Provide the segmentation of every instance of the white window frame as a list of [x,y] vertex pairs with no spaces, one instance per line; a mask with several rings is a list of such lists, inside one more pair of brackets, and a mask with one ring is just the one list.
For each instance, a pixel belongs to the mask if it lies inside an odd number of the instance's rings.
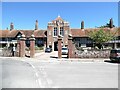
[[[58,28],[56,27],[54,27],[53,34],[53,36],[57,36],[58,34]],[[55,33],[56,30],[56,35]]]
[[[60,27],[60,33],[58,33],[62,36],[64,36],[64,27]],[[62,29],[61,30],[61,28],[62,28]]]

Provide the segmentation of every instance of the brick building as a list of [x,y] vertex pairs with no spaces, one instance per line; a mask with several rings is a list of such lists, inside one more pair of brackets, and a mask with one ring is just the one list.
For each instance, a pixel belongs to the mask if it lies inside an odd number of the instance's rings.
[[47,47],[51,47],[54,51],[57,50],[57,45],[58,47],[57,43],[58,45],[58,35],[61,35],[62,37],[62,44],[63,46],[67,46],[68,44],[68,34],[70,33],[70,29],[69,22],[64,21],[59,15],[56,19],[51,22],[48,22],[47,31]]
[[[91,30],[94,31],[100,30],[100,28],[84,28],[84,21],[82,21],[80,25],[81,25],[80,28],[75,29],[70,27],[69,22],[68,22],[64,20],[63,20],[59,15],[56,19],[50,22],[48,22],[47,29],[48,30],[45,30],[39,29],[38,25],[38,21],[36,19],[35,25],[35,29],[33,30],[16,30],[14,29],[14,25],[12,22],[10,25],[10,30],[6,29],[8,30],[0,30],[0,44],[4,46],[9,45],[7,44],[12,45],[14,43],[16,46],[17,41],[21,35],[25,35],[26,41],[26,46],[30,47],[29,46],[30,43],[29,38],[32,36],[30,35],[34,35],[35,37],[35,42],[36,46],[43,46],[52,48],[53,51],[56,51],[58,48],[58,37],[59,35],[62,36],[62,46],[68,46],[68,35],[71,34],[73,38],[73,40],[77,45],[79,47],[85,46],[86,47],[91,47],[93,46],[93,42],[88,36],[88,34]],[[109,31],[113,33],[115,33],[115,34],[117,38],[115,41],[113,41],[107,42],[107,45],[111,45],[109,46],[113,47],[115,42],[119,48],[120,46],[120,28],[113,27],[113,22],[111,18],[110,20],[110,27],[104,28],[102,28],[106,31]]]

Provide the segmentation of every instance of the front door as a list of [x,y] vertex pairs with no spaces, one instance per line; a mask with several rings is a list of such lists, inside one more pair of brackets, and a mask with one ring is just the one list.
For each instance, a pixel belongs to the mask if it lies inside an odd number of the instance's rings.
[[54,43],[54,51],[58,51],[58,41],[57,41],[55,42]]

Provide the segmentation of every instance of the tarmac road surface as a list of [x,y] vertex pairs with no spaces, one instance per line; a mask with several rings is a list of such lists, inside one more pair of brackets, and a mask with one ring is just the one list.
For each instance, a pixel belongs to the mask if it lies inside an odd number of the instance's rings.
[[31,88],[35,88],[33,87],[39,88],[40,86],[38,82],[38,78],[37,77],[35,74],[35,72],[33,68],[27,63],[22,61],[14,60],[13,60],[9,58],[10,59],[6,59],[2,60],[2,87],[5,88],[29,88],[27,87]]
[[[2,58],[2,87],[5,88],[118,88],[118,65],[117,63],[101,62],[80,62],[74,61],[76,62],[70,61],[57,61],[56,59],[52,60],[29,59],[25,58]],[[0,59],[1,61],[1,57]]]

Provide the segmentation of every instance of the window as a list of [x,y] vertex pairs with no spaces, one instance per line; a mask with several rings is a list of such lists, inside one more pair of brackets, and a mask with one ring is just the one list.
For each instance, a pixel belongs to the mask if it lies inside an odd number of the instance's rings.
[[54,27],[54,36],[57,36],[57,27]]
[[64,28],[62,27],[60,27],[60,35],[64,36]]

